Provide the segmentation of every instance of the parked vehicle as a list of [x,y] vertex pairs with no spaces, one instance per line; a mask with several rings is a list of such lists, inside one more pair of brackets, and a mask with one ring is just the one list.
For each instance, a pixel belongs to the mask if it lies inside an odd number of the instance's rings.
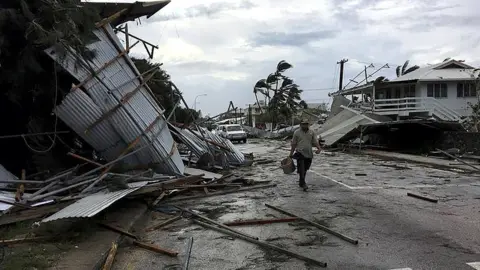
[[219,126],[217,131],[219,135],[223,137],[228,139],[233,142],[236,141],[246,143],[247,141],[247,134],[243,129],[241,125],[237,124],[228,124],[230,125],[225,125]]

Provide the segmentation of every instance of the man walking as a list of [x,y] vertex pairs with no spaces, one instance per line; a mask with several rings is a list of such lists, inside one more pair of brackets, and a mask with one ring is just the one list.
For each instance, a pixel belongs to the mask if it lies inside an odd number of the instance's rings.
[[297,172],[299,175],[299,185],[305,192],[308,188],[305,181],[306,173],[309,169],[311,165],[313,157],[313,152],[312,147],[315,146],[317,147],[316,154],[320,154],[321,148],[319,142],[314,132],[309,129],[309,124],[308,120],[302,120],[301,124],[299,129],[294,132],[291,144],[291,148],[289,157],[293,158],[297,160]]

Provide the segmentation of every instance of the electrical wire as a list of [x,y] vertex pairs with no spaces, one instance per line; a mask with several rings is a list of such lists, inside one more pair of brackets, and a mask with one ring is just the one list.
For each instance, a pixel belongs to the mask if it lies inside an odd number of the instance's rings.
[[[21,136],[24,141],[25,145],[32,151],[36,153],[46,153],[50,151],[55,146],[57,137],[57,132],[58,116],[55,112],[54,134],[54,138],[52,139],[49,137],[52,142],[52,143],[47,149],[43,150],[39,150],[32,147],[27,141],[24,135]],[[55,94],[53,107],[52,112],[55,108],[57,103],[58,95],[58,81],[55,61],[53,62],[54,68],[55,89]]]

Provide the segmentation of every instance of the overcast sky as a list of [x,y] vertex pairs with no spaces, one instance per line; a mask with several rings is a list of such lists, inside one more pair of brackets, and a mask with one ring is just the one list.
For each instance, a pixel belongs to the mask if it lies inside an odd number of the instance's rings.
[[[153,61],[162,63],[191,106],[196,95],[204,94],[208,96],[198,98],[197,108],[212,115],[225,111],[230,100],[239,108],[255,101],[253,86],[257,80],[264,78],[274,71],[278,62],[283,59],[293,64],[294,68],[287,72],[305,91],[301,96],[308,102],[329,102],[328,93],[338,86],[338,61],[343,58],[350,59],[345,65],[345,83],[363,70],[364,66],[373,63],[374,68],[368,68],[369,74],[387,63],[391,68],[382,70],[373,76],[394,76],[396,66],[410,60],[411,65],[423,65],[436,63],[450,57],[478,66],[479,62],[480,46],[478,0],[442,1],[438,0],[267,0],[174,0],[148,20],[142,18],[142,24],[129,23],[131,32],[159,46]],[[134,55],[146,55],[141,45],[134,49]]]

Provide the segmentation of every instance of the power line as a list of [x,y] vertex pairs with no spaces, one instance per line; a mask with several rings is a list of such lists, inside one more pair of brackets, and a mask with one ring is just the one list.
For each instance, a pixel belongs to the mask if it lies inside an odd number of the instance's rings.
[[301,89],[305,92],[316,91],[327,91],[337,89],[333,87],[329,87],[331,88],[317,88]]

